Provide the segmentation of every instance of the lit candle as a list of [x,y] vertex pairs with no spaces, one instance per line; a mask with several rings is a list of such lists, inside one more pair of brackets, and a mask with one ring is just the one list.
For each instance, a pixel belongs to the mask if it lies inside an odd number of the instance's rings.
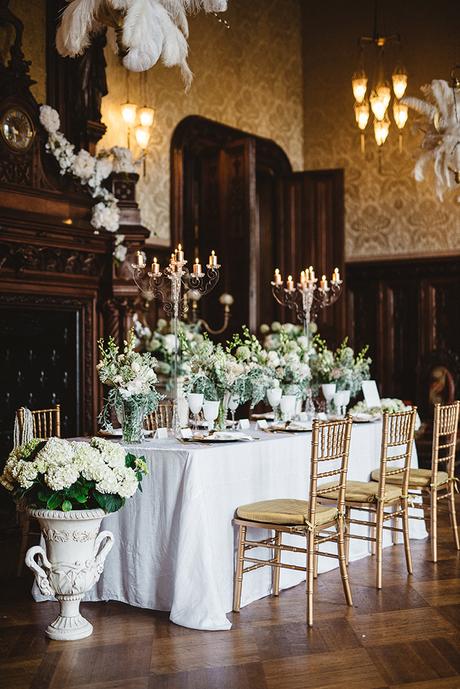
[[336,267],[332,275],[332,281],[337,283],[340,282],[340,274],[339,269],[340,268]]
[[302,286],[305,286],[306,280],[306,274],[304,270],[302,270],[300,274],[300,282]]
[[200,263],[199,262],[199,258],[197,257],[193,266],[193,273],[196,274],[201,274],[202,272],[202,267]]
[[293,291],[294,289],[294,282],[292,276],[293,275],[289,275],[287,281],[286,286],[287,284],[287,290],[289,291]]
[[328,282],[325,275],[322,275],[322,280],[321,278],[320,285],[321,289],[326,290],[328,289]]
[[151,266],[151,270],[152,274],[157,275],[158,275],[160,271],[160,267],[159,265],[156,257],[154,257]]
[[310,275],[310,280],[313,281],[315,280],[315,272],[313,268],[313,266],[310,266],[308,270]]
[[217,266],[217,257],[214,250],[213,251],[212,249],[211,254],[209,257],[209,265],[213,267]]
[[178,247],[176,251],[177,259],[177,261],[181,262],[184,261],[184,252],[183,252],[181,244],[178,244]]
[[137,251],[137,265],[140,267],[144,267],[144,261],[143,252],[141,251]]
[[279,285],[282,284],[282,278],[280,272],[278,268],[276,268],[275,271],[274,277],[274,281],[275,285]]

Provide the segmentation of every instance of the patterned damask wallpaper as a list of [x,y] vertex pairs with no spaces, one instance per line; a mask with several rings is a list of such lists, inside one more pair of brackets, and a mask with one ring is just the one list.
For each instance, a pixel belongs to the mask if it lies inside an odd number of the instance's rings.
[[[195,77],[190,91],[185,95],[179,71],[158,65],[148,73],[147,100],[156,110],[156,122],[147,162],[147,176],[139,183],[139,199],[143,222],[161,241],[169,238],[169,156],[171,136],[176,125],[187,115],[196,114],[266,137],[275,139],[286,151],[295,169],[303,169],[303,98],[301,32],[301,14],[298,0],[230,0],[229,9],[225,16],[232,27],[228,30],[212,16],[200,14],[190,20],[190,65]],[[126,100],[126,76],[111,51],[107,49],[109,95],[103,99],[103,119],[109,128],[100,146],[126,145],[126,132],[120,120],[119,105]],[[144,104],[139,76],[133,74],[130,78],[130,98],[139,104]]]
[[[377,149],[370,124],[367,129],[365,157],[360,152],[359,132],[355,126],[350,78],[357,61],[357,40],[360,35],[372,33],[373,4],[367,0],[355,0],[351,4],[340,0],[331,0],[327,3],[305,3],[303,8],[305,113],[304,161],[307,169],[345,167],[346,207],[346,253],[348,260],[399,255],[414,255],[451,253],[460,250],[460,188],[440,202],[436,197],[431,182],[416,183],[412,176],[414,158],[422,136],[414,130],[414,118],[412,114],[404,132],[404,151],[399,154],[397,129],[394,123],[382,152],[382,172],[379,172]],[[452,65],[459,61],[458,44],[459,5],[449,0],[405,0],[404,4],[397,0],[387,0],[385,7],[386,31],[392,33],[399,30],[403,41],[403,60],[409,74],[408,94],[419,96],[419,86],[436,78],[448,78]],[[386,66],[389,77],[393,68],[395,54],[388,50]]]
[[26,59],[31,61],[30,72],[31,76],[37,83],[32,86],[31,91],[39,103],[45,102],[46,96],[46,65],[45,42],[46,29],[45,8],[45,0],[10,0],[10,9],[24,23],[23,51]]

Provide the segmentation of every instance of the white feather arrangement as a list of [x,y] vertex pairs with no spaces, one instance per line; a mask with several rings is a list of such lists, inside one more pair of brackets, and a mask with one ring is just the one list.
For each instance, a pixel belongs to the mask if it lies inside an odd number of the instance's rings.
[[423,181],[427,165],[432,161],[434,168],[436,194],[441,201],[445,192],[460,182],[460,90],[454,82],[453,87],[444,80],[433,80],[431,84],[420,87],[426,100],[410,97],[402,98],[403,102],[428,120],[428,127],[424,130],[424,137],[422,143],[422,151],[414,167],[414,176],[417,181]]
[[176,66],[180,67],[186,88],[190,86],[192,75],[187,63],[188,45],[188,27],[187,14],[200,11],[211,12],[222,12],[226,10],[228,0],[67,0],[68,4],[62,15],[62,19],[57,32],[56,43],[58,51],[63,56],[75,56],[83,53],[90,43],[92,34],[98,33],[105,25],[118,30],[117,52],[121,55],[124,66],[131,71],[144,71],[150,69],[160,58],[167,67]]

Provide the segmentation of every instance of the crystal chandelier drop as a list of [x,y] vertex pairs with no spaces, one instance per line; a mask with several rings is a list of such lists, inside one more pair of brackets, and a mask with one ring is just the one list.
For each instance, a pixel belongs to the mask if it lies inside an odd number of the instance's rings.
[[[399,61],[393,69],[391,83],[386,79],[384,62],[385,50],[389,44],[395,44],[400,52],[401,42],[399,34],[384,35],[378,31],[378,14],[376,1],[374,15],[374,27],[372,36],[361,36],[358,41],[359,51],[359,65],[352,77],[352,88],[355,101],[354,108],[356,122],[361,134],[361,149],[364,154],[365,147],[365,132],[371,116],[374,132],[375,140],[380,151],[388,137],[391,124],[390,113],[392,109],[393,119],[399,133],[399,149],[402,150],[402,133],[408,118],[408,107],[401,101],[406,91],[408,80],[407,72]],[[364,64],[366,48],[370,48],[367,55],[372,63],[372,80],[368,76]],[[393,107],[389,107],[393,97]]]

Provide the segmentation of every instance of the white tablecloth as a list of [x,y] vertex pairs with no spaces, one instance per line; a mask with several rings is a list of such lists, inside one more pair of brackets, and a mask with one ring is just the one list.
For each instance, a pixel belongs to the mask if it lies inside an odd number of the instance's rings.
[[[149,609],[170,611],[170,619],[177,624],[203,630],[227,630],[232,626],[225,614],[232,610],[232,600],[236,531],[231,523],[237,506],[258,500],[284,497],[307,499],[309,486],[311,433],[270,435],[259,432],[260,441],[217,445],[183,444],[172,439],[145,441],[142,445],[128,446],[129,451],[146,457],[150,474],[143,479],[142,490],[121,511],[106,517],[102,526],[114,533],[115,543],[99,582],[85,599],[93,601],[114,600]],[[368,480],[372,469],[379,465],[381,423],[353,425],[350,455],[349,479]],[[271,573],[267,566],[244,576],[242,606],[267,595],[271,592]],[[296,585],[305,578],[299,571],[281,570],[281,589]],[[369,555],[369,543],[351,539],[350,560]],[[411,537],[420,538],[427,536],[423,522],[411,522]],[[319,558],[319,573],[335,567],[338,561],[330,558]],[[300,555],[290,554],[285,560],[304,564]],[[414,449],[413,465],[417,467],[417,457]],[[386,544],[390,544],[390,534],[386,532]],[[353,587],[353,570],[351,566],[350,577]]]

